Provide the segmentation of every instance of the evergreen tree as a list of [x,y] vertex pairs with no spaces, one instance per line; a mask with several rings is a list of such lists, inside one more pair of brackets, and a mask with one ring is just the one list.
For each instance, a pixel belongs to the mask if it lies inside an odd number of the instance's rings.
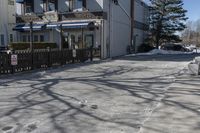
[[186,12],[188,12],[184,9],[183,8],[183,1],[181,0],[150,0],[151,4],[150,19],[150,23],[151,37],[150,37],[152,42],[153,41],[157,48],[164,42],[176,42],[180,41],[179,36],[178,37],[175,33],[178,31],[182,31],[186,28],[185,23],[185,22],[188,18],[186,16]]

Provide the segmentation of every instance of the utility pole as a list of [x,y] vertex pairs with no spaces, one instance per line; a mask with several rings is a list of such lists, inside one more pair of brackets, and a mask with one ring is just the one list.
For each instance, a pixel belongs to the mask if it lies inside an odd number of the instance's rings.
[[33,59],[34,61],[33,52],[33,23],[34,22],[30,21],[30,43],[31,57],[31,65],[32,63],[31,67],[32,71],[34,68],[34,63]]
[[32,53],[33,51],[33,22],[31,20],[30,25],[30,49]]
[[60,50],[63,50],[63,27],[61,23],[60,25],[60,33],[61,45],[60,43],[61,47],[60,45]]

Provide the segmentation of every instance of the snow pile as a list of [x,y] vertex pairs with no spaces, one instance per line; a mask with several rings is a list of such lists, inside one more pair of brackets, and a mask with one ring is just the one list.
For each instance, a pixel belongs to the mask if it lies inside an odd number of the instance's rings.
[[177,51],[165,50],[159,49],[155,49],[147,53],[140,53],[136,55],[159,55],[157,54],[164,55],[172,55],[185,54],[191,54],[194,52],[185,52]]
[[198,53],[200,53],[200,48],[196,48],[198,49],[194,49],[193,52]]
[[196,57],[193,61],[194,62],[191,62],[188,66],[189,72],[192,74],[196,75],[200,75],[200,57]]

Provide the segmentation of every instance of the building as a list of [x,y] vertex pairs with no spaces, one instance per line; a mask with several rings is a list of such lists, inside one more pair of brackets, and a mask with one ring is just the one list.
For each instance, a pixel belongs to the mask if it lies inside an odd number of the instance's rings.
[[134,38],[133,36],[134,43],[136,47],[136,52],[137,50],[137,49],[143,42],[144,44],[145,39],[148,37],[149,29],[149,19],[150,9],[149,7],[144,1],[140,0],[135,0],[134,9]]
[[15,15],[15,0],[0,0],[0,47],[3,48],[1,47],[6,47],[9,43],[15,41],[15,33],[12,29],[15,25],[16,18]]
[[[134,42],[133,39],[134,38],[133,23],[132,19],[134,14],[134,2],[131,0],[17,0],[17,24],[14,30],[18,31],[18,41],[26,42],[30,42],[30,30],[33,29],[33,42],[53,42],[57,43],[60,49],[65,48],[101,48],[101,57],[105,58],[123,55],[127,54],[127,48]],[[30,26],[30,22],[33,22],[33,26]],[[138,35],[141,36],[140,32],[139,30]]]

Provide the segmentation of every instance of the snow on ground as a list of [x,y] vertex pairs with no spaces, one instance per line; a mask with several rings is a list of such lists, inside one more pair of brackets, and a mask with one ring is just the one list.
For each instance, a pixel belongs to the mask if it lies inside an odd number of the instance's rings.
[[[165,94],[168,89],[175,80],[176,76],[180,76],[185,71],[182,71],[187,65],[189,61],[193,59],[193,55],[168,56],[156,55],[157,56],[132,56],[120,58],[114,60],[82,64],[77,64],[50,70],[38,72],[18,74],[11,76],[6,76],[0,77],[0,132],[5,133],[136,133],[144,126],[146,121],[150,120],[154,111],[165,96]],[[188,107],[186,104],[184,107]]]
[[192,52],[200,53],[200,48],[197,49]]
[[173,55],[186,54],[193,54],[193,52],[183,52],[179,51],[165,50],[159,49],[155,49],[147,53],[139,53],[136,55],[159,55],[157,54],[166,55]]

